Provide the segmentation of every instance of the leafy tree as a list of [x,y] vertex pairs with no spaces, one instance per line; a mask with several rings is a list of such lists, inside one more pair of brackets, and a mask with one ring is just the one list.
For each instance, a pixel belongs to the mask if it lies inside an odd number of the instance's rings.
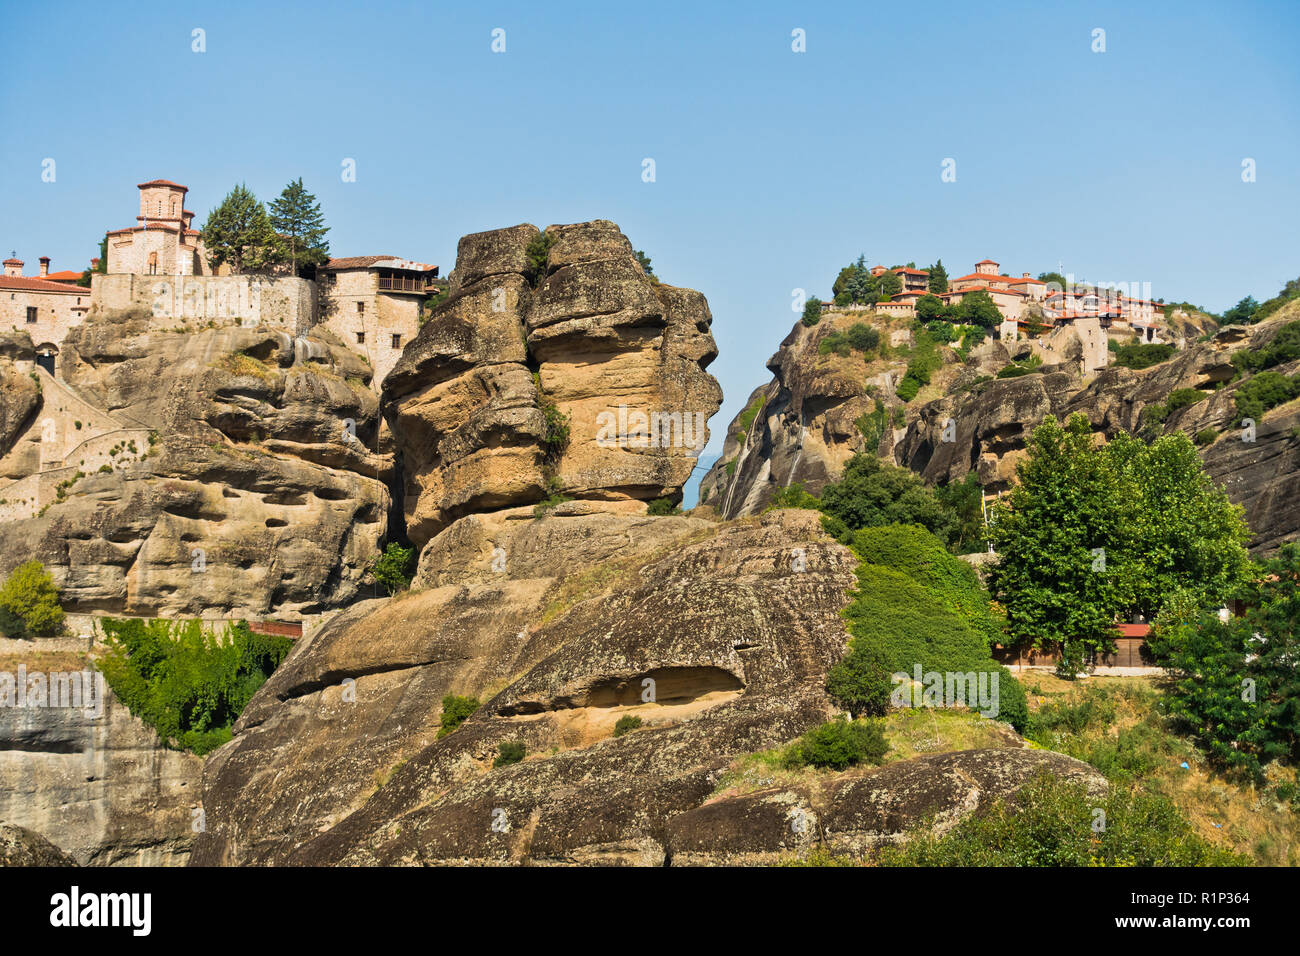
[[415,548],[405,548],[395,542],[390,542],[383,553],[370,570],[372,577],[392,595],[409,587],[415,568]]
[[801,319],[802,324],[808,327],[816,326],[821,321],[822,301],[816,297],[811,297],[806,300]]
[[97,664],[115,694],[133,714],[154,728],[165,743],[203,755],[231,739],[231,727],[253,696],[292,648],[288,638],[253,633],[245,622],[234,623],[221,637],[204,629],[203,622],[102,618],[107,652]]
[[319,203],[314,195],[307,191],[301,177],[285,186],[280,196],[270,204],[269,223],[282,240],[291,267],[296,275],[300,267],[315,267],[329,260],[329,245],[324,235],[330,230],[325,226]]
[[828,516],[827,529],[837,537],[845,541],[853,531],[893,524],[915,524],[924,527],[945,542],[951,539],[956,523],[954,515],[941,504],[933,491],[926,487],[920,477],[907,469],[883,462],[871,454],[859,452],[849,461],[840,480],[826,487],[822,494],[822,511]]
[[1223,313],[1222,320],[1224,325],[1243,324],[1251,323],[1255,314],[1259,309],[1259,304],[1253,297],[1248,295],[1242,299],[1235,305]]
[[208,216],[202,234],[208,253],[209,263],[214,268],[227,263],[234,274],[262,271],[284,260],[285,251],[271,223],[264,206],[246,186],[242,184],[236,186]]
[[998,327],[1004,318],[987,291],[980,289],[969,292],[963,293],[960,305],[960,316],[963,323],[990,329]]
[[881,274],[878,278],[880,296],[883,298],[888,298],[902,291],[903,287],[903,283],[901,277],[895,272],[890,271]]
[[983,550],[987,542],[982,501],[983,493],[976,474],[972,470],[960,481],[937,486],[934,490],[938,501],[955,516],[956,522],[951,545],[956,554],[966,554]]
[[1235,595],[1246,607],[1242,615],[1224,620],[1191,597],[1172,602],[1169,611],[1157,619],[1149,645],[1174,682],[1166,697],[1169,713],[1195,734],[1217,764],[1246,770],[1259,777],[1262,763],[1276,759],[1294,762],[1300,755],[1300,625],[1300,546],[1293,542],[1282,546]]
[[940,320],[944,317],[945,303],[937,295],[927,294],[918,298],[915,306],[916,316],[923,323]]
[[1037,277],[1042,282],[1058,287],[1060,291],[1069,293],[1071,286],[1065,276],[1058,272],[1052,271],[1040,273]]
[[52,636],[58,634],[62,628],[64,613],[59,600],[59,590],[41,562],[37,560],[30,560],[16,567],[0,588],[0,631],[9,637],[18,638],[29,636]]
[[867,353],[873,351],[879,346],[880,338],[879,332],[874,328],[864,323],[855,323],[847,330],[846,337],[847,341],[851,348]]
[[938,259],[935,264],[930,267],[927,291],[940,296],[948,291],[948,275],[941,259]]
[[1140,613],[1153,619],[1171,594],[1189,590],[1206,606],[1222,600],[1244,575],[1246,529],[1238,510],[1203,473],[1193,446],[1181,433],[1162,438],[1149,447],[1124,434],[1102,448],[1095,444],[1087,418],[1078,412],[1063,426],[1051,415],[1032,433],[1026,458],[1017,465],[1018,484],[994,513],[993,537],[1000,559],[989,575],[991,591],[1006,608],[1012,642],[1024,646],[1060,646],[1062,674],[1073,675],[1089,655],[1110,645],[1116,619]]

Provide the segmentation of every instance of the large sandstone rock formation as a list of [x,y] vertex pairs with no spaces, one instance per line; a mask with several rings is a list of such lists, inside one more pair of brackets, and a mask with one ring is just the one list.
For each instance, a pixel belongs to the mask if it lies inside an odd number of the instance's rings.
[[[233,327],[163,332],[139,315],[99,315],[71,332],[61,351],[59,379],[38,372],[40,409],[32,413],[23,397],[5,397],[0,432],[25,414],[26,427],[0,458],[10,520],[0,523],[0,575],[32,556],[42,561],[61,587],[68,610],[104,610],[136,614],[294,616],[346,604],[355,598],[387,526],[391,457],[375,454],[379,421],[366,363],[322,331],[295,339],[282,331]],[[13,514],[17,499],[29,503]]]
[[[602,503],[602,511],[644,514],[646,501],[669,496],[676,501],[708,436],[704,424],[720,405],[721,389],[704,370],[716,355],[707,304],[700,293],[655,282],[640,268],[629,242],[612,222],[594,222],[548,228],[543,235],[527,224],[461,238],[449,299],[434,312],[384,383],[384,407],[402,462],[407,533],[420,546],[460,517],[534,503],[556,496]],[[627,423],[641,413],[671,422],[668,441],[643,448]],[[569,427],[568,443],[549,441],[557,424]],[[530,265],[529,243],[545,251],[544,260]]]
[[[105,686],[104,708],[100,716],[81,707],[0,707],[0,821],[39,834],[79,865],[181,865],[187,860],[194,835],[195,812],[200,809],[200,785],[203,761],[194,755],[164,748],[153,730],[131,714]],[[30,858],[30,865],[58,865],[52,860]],[[13,658],[6,658],[5,670],[14,670]],[[30,658],[29,668],[35,672],[38,658]]]
[[[833,779],[824,793],[774,791],[713,799],[724,774],[735,757],[783,743],[831,716],[824,673],[844,651],[846,636],[838,610],[847,602],[856,559],[822,532],[813,512],[780,511],[728,526],[680,518],[653,518],[609,561],[556,578],[514,577],[441,587],[352,609],[303,642],[241,717],[236,738],[210,758],[204,777],[208,830],[195,842],[195,864],[633,864],[761,862],[804,849],[810,837],[856,855],[931,820],[941,828],[1013,790],[1043,768],[1097,785],[1096,772],[1060,755],[1022,750],[953,754]],[[447,693],[477,694],[484,705],[450,736],[437,739],[440,697]],[[528,755],[520,764],[492,767],[501,743],[523,742]],[[815,828],[794,831],[787,811],[807,805]],[[615,738],[614,725],[626,714],[641,717],[643,728]],[[564,554],[562,541],[552,540],[547,551]],[[537,525],[576,520],[556,516]]]
[[[1172,359],[1140,372],[1112,365],[1095,374],[1086,367],[1084,343],[1068,329],[1057,330],[1047,349],[1035,342],[985,342],[962,363],[951,350],[944,350],[945,366],[917,399],[903,407],[892,394],[906,364],[864,363],[860,357],[818,354],[828,319],[809,329],[797,325],[769,364],[775,379],[751,395],[750,403],[760,407],[747,430],[738,415],[729,428],[722,455],[701,482],[701,500],[726,518],[758,513],[777,491],[797,481],[814,493],[839,476],[847,459],[867,446],[857,422],[881,399],[889,416],[902,406],[904,428],[886,427],[873,452],[920,473],[931,484],[958,481],[973,470],[987,494],[1011,487],[1030,432],[1049,414],[1062,418],[1078,411],[1086,415],[1099,433],[1109,436],[1120,430],[1156,434],[1181,431],[1192,437],[1214,429],[1220,436],[1200,449],[1207,473],[1225,487],[1233,501],[1243,505],[1257,551],[1268,551],[1300,534],[1300,405],[1291,402],[1264,415],[1250,443],[1228,427],[1236,414],[1233,351],[1262,348],[1282,325],[1300,318],[1300,307],[1291,305],[1257,327],[1228,327],[1202,341],[1186,338]],[[1175,389],[1203,390],[1206,399],[1153,422],[1150,411],[1164,402]],[[992,378],[1007,362],[1034,354],[1043,360],[1041,371],[1015,378]],[[831,315],[831,331],[862,317]],[[1292,376],[1300,367],[1293,361],[1275,370]],[[1181,327],[1190,337],[1199,327],[1186,320]]]

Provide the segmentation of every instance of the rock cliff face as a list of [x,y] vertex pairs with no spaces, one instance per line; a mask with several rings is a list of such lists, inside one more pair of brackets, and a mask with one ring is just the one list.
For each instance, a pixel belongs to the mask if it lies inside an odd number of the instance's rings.
[[[768,365],[776,378],[751,396],[751,407],[759,407],[747,430],[741,415],[730,425],[722,456],[701,483],[701,499],[727,518],[760,512],[778,490],[797,480],[814,493],[839,474],[848,458],[867,444],[858,421],[881,398],[887,421],[875,452],[917,472],[932,484],[960,480],[973,469],[987,493],[1010,488],[1030,431],[1048,415],[1085,414],[1098,432],[1110,436],[1121,430],[1154,434],[1182,431],[1192,437],[1213,428],[1219,436],[1200,450],[1207,470],[1246,511],[1255,550],[1268,551],[1300,534],[1300,408],[1293,402],[1266,413],[1250,443],[1228,427],[1236,414],[1233,351],[1263,348],[1281,326],[1300,317],[1300,309],[1292,305],[1256,327],[1227,327],[1206,341],[1190,341],[1169,360],[1139,372],[1113,365],[1095,374],[1081,366],[1082,346],[1064,336],[1047,350],[1032,344],[989,342],[973,350],[963,364],[951,349],[941,349],[945,364],[916,399],[904,406],[893,393],[905,366],[817,352],[827,320],[810,329],[797,326]],[[1199,389],[1206,397],[1159,420],[1151,417],[1176,389]],[[991,378],[1010,361],[1031,354],[1043,357],[1042,371],[1010,379]],[[861,319],[831,316],[829,332]],[[1294,375],[1300,363],[1279,365],[1276,371]],[[905,427],[893,428],[896,413]]]
[[[676,498],[708,436],[705,423],[721,403],[721,389],[704,370],[716,355],[707,303],[699,293],[658,283],[643,273],[628,241],[613,223],[598,221],[539,230],[527,224],[461,238],[449,298],[428,320],[385,381],[383,404],[403,464],[405,520],[410,540],[421,546],[458,518],[561,497],[600,503],[601,511],[643,514],[648,499]],[[641,415],[667,425],[648,443],[634,428]]]
[[[35,411],[25,392],[6,395],[0,414],[0,438],[12,422],[25,422],[0,450],[9,520],[0,524],[0,575],[31,556],[41,560],[61,587],[68,610],[193,616],[201,614],[292,617],[350,603],[386,529],[390,457],[373,454],[379,421],[365,363],[321,332],[294,339],[281,331],[229,328],[160,332],[143,316],[101,315],[73,330],[61,351],[61,377],[32,372],[41,387]],[[0,373],[32,384],[31,376],[1,367]]]
[[[201,758],[162,747],[153,730],[131,715],[107,687],[102,715],[80,707],[0,707],[0,822],[37,833],[77,865],[182,865],[187,860],[194,835],[194,812],[200,809]],[[5,670],[15,671],[15,665],[6,657]],[[22,865],[58,865],[34,860]],[[31,658],[29,666],[34,672],[37,660]]]

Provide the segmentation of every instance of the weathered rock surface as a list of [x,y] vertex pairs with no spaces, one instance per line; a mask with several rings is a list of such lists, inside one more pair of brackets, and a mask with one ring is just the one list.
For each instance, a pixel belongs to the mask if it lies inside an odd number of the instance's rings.
[[987,808],[997,800],[1011,796],[1038,773],[1046,771],[1068,782],[1081,783],[1095,796],[1105,793],[1106,778],[1084,762],[1058,753],[1025,749],[980,749],[923,756],[869,770],[833,776],[819,788],[775,789],[715,800],[674,817],[668,825],[668,853],[674,865],[763,865],[821,844],[833,854],[862,858],[883,844],[898,842],[919,828],[940,836],[966,817]]
[[[931,484],[958,481],[973,470],[987,494],[1011,487],[1030,432],[1049,414],[1062,418],[1082,411],[1099,434],[1184,432],[1191,437],[1213,428],[1220,436],[1200,449],[1207,472],[1243,507],[1254,534],[1252,550],[1267,552],[1300,533],[1300,407],[1294,402],[1269,411],[1257,425],[1253,443],[1228,427],[1236,415],[1233,351],[1260,348],[1285,324],[1300,318],[1300,308],[1292,304],[1256,327],[1225,327],[1206,341],[1194,340],[1199,327],[1190,318],[1181,322],[1186,347],[1169,360],[1139,372],[1112,365],[1095,374],[1082,367],[1082,344],[1058,329],[1049,351],[1036,342],[985,342],[962,365],[951,350],[944,351],[946,365],[904,412],[905,428],[885,427],[875,453],[918,472]],[[814,494],[839,475],[848,459],[867,444],[857,423],[881,399],[888,415],[898,406],[892,392],[906,367],[864,363],[859,356],[820,355],[817,346],[827,334],[864,319],[859,315],[830,315],[812,329],[797,325],[769,364],[775,378],[750,396],[761,407],[746,430],[739,415],[730,425],[722,455],[701,482],[701,501],[726,518],[761,512],[777,491],[797,481]],[[1153,422],[1150,411],[1165,402],[1175,389],[1203,390],[1206,399]],[[1032,354],[1043,359],[1042,371],[1019,377],[987,380],[1009,361]],[[1300,369],[1294,361],[1274,369],[1290,376]],[[953,440],[943,440],[946,423],[956,431]]]
[[[612,222],[595,222],[548,227],[549,255],[536,274],[529,272],[527,247],[542,234],[528,224],[462,237],[449,299],[429,318],[384,383],[384,413],[391,426],[403,464],[405,524],[411,540],[420,547],[458,518],[537,502],[553,495],[611,503],[613,511],[643,510],[642,502],[667,496],[676,500],[708,435],[705,423],[721,404],[720,388],[704,370],[716,355],[707,304],[701,294],[651,281],[633,255],[631,244]],[[642,447],[603,425],[611,418],[622,426],[635,414],[663,416],[672,432],[666,445]],[[568,442],[547,442],[548,429],[561,420],[568,424]]]
[[[193,838],[193,812],[200,809],[202,760],[194,755],[164,748],[153,730],[133,716],[106,687],[103,714],[72,707],[2,707],[0,718],[0,821],[30,830],[55,843],[59,852],[80,865],[182,865],[187,860]],[[29,865],[58,865],[42,862]]]
[[0,867],[74,867],[77,863],[40,835],[21,827],[0,823]]
[[[199,838],[195,863],[388,863],[468,859],[479,861],[660,860],[667,818],[706,799],[730,757],[791,739],[830,714],[823,687],[825,669],[843,653],[846,636],[838,612],[853,581],[853,556],[826,536],[811,513],[779,512],[747,525],[704,529],[704,539],[669,547],[644,534],[631,537],[616,563],[563,578],[508,578],[497,583],[450,585],[350,610],[304,641],[249,705],[233,741],[210,758],[204,781],[209,830]],[[475,694],[485,705],[454,733],[437,741],[439,702],[445,693]],[[523,740],[530,756],[518,765],[491,769],[499,743]],[[696,539],[704,522],[658,517],[649,520]],[[623,714],[640,715],[647,727],[612,739],[613,726]],[[792,547],[806,548],[807,572],[792,571]],[[355,678],[355,703],[343,701],[344,679]],[[505,810],[509,830],[491,829],[496,809]],[[650,546],[638,564],[627,555],[642,542]],[[647,678],[654,681],[654,702],[643,701]],[[576,520],[553,516],[540,524]]]
[[351,602],[387,528],[389,459],[372,453],[378,430],[377,399],[368,387],[369,366],[321,332],[295,339],[280,330],[227,328],[172,332],[153,330],[144,318],[102,315],[73,330],[61,350],[61,379],[45,378],[41,409],[0,464],[0,474],[16,480],[0,497],[34,497],[38,483],[60,481],[59,495],[0,524],[0,575],[32,556],[42,561],[62,590],[68,610],[107,610],[138,614],[300,615]]

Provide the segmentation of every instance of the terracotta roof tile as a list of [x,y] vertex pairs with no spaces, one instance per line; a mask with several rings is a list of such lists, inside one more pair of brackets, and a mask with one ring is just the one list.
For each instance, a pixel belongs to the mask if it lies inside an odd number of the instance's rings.
[[8,289],[18,291],[45,292],[53,293],[74,294],[88,296],[92,293],[88,287],[73,286],[63,282],[58,282],[36,277],[22,277],[0,276],[0,289]]

